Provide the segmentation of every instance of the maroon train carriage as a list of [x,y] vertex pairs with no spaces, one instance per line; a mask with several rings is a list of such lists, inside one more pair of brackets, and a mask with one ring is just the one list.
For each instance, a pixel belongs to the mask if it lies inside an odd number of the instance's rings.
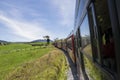
[[74,35],[73,34],[71,35],[66,39],[67,43],[67,51],[69,54],[71,58],[74,63],[76,62],[75,54],[74,41]]
[[56,40],[53,44],[54,44],[54,46],[58,48],[68,52],[70,56],[70,57],[75,64],[76,61],[75,54],[74,41],[74,35],[73,34],[71,35],[65,39]]
[[55,46],[60,49],[62,49],[62,40],[61,39],[54,42],[56,42],[56,45]]
[[57,41],[54,41],[53,44],[56,48],[57,46]]
[[62,42],[62,49],[65,51],[67,51],[67,44],[66,39],[63,39]]

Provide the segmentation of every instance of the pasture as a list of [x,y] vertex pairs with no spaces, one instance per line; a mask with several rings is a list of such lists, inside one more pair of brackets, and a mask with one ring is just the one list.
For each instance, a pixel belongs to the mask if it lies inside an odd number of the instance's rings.
[[[54,80],[56,78],[59,80],[61,77],[64,78],[63,75],[67,66],[66,63],[66,61],[64,55],[58,50],[51,45],[47,46],[41,45],[43,46],[32,46],[29,44],[25,44],[19,43],[21,44],[11,44],[4,46],[0,46],[0,80]],[[63,68],[60,67],[63,66]],[[65,79],[61,79],[63,80]],[[52,74],[54,75],[51,75]]]

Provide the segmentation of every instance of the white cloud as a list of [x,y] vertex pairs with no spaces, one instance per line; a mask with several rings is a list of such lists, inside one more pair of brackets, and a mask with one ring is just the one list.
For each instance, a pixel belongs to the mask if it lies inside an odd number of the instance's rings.
[[[33,40],[38,38],[42,38],[45,35],[50,35],[53,40],[56,37],[65,37],[68,32],[69,35],[70,28],[72,31],[74,20],[74,14],[75,0],[50,0],[48,4],[51,4],[46,6],[42,5],[38,5],[38,3],[35,4],[39,6],[36,6],[36,7],[31,4],[28,5],[28,3],[23,3],[23,5],[21,5],[21,3],[18,5],[17,5],[13,2],[9,3],[6,1],[4,2],[3,0],[2,4],[3,4],[5,9],[3,10],[1,7],[0,12],[0,22],[1,22],[5,25],[10,29],[11,29],[12,33],[18,36],[26,38],[29,40]],[[49,11],[55,13],[53,13],[49,15]],[[44,9],[44,8],[40,8],[45,6],[45,10],[41,10]],[[56,19],[57,20],[52,20],[52,19]],[[69,31],[67,30],[65,29],[69,29]],[[55,16],[56,14],[57,16],[57,17]],[[47,1],[49,0],[45,0]],[[37,2],[36,0],[35,2]],[[62,26],[62,30],[61,28]],[[47,8],[48,7],[50,8]],[[54,10],[55,9],[57,10]],[[57,12],[58,11],[60,12]]]
[[14,34],[28,39],[29,41],[32,40],[36,39],[41,38],[45,35],[54,35],[52,33],[48,31],[43,28],[45,26],[41,24],[36,22],[24,22],[16,20],[13,19],[8,17],[1,14],[0,17],[0,21],[12,30]]
[[[2,11],[8,16],[14,18],[18,20],[18,19],[21,20],[25,20],[26,19],[27,21],[27,18],[24,17],[41,17],[41,13],[40,13],[37,11],[36,11],[34,7],[29,8],[31,7],[27,6],[29,5],[25,3],[24,5],[24,3],[20,5],[14,4],[17,2],[13,3],[15,2],[11,3],[9,3],[5,1],[6,2],[1,2],[1,5],[2,3],[5,7],[6,8]],[[32,4],[31,3],[31,5],[32,5]]]
[[59,8],[59,14],[61,18],[60,23],[62,24],[60,25],[68,26],[68,27],[72,25],[73,27],[74,19],[75,5],[75,0],[52,0],[51,2],[55,8],[56,6],[58,10]]

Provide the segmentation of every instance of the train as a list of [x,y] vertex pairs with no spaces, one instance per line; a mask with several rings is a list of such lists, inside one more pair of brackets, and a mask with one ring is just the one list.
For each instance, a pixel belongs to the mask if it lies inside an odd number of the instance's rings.
[[84,78],[81,80],[120,80],[120,0],[76,0],[75,17],[74,25],[74,29],[70,35],[67,38],[55,41],[54,44],[55,46],[68,52],[72,60],[76,65],[76,67],[79,79],[82,77]]

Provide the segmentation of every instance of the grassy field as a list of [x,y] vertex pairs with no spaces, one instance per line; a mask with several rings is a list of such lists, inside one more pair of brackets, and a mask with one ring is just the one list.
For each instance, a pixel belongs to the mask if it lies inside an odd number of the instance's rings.
[[67,67],[65,58],[61,51],[57,50],[57,49],[50,45],[46,47],[44,46],[32,46],[28,44],[11,44],[4,46],[0,46],[0,80],[65,80],[66,76],[64,76],[64,75],[66,68]]

